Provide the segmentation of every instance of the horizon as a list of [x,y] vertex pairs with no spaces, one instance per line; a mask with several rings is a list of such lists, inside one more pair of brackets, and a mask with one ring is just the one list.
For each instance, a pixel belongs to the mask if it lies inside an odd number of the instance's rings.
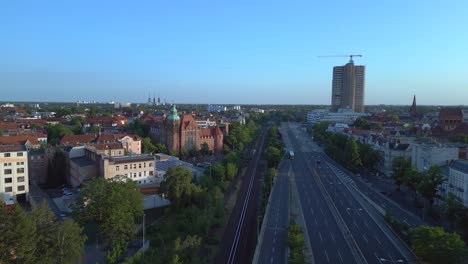
[[418,105],[462,105],[468,102],[468,81],[464,76],[464,62],[468,60],[468,53],[461,52],[468,43],[468,36],[462,34],[468,3],[461,1],[449,5],[435,1],[409,2],[400,0],[389,3],[378,3],[371,1],[327,3],[311,3],[307,1],[284,2],[256,2],[238,1],[230,3],[212,1],[182,3],[143,1],[135,4],[110,1],[69,3],[55,2],[50,4],[9,2],[1,4],[0,14],[0,55],[3,59],[0,63],[0,85],[3,91],[1,101],[56,101],[147,102],[148,96],[159,95],[169,103],[176,102],[184,104],[241,104],[276,105],[330,105],[333,67],[345,65],[349,61],[349,57],[318,58],[323,55],[362,54],[363,58],[354,58],[355,65],[366,65],[365,105],[410,105],[415,93]]

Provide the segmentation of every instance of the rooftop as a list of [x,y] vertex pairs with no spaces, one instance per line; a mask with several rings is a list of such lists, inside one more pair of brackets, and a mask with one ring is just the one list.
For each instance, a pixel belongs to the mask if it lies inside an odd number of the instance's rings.
[[111,162],[118,163],[136,162],[141,161],[152,161],[155,159],[153,155],[149,154],[143,154],[139,155],[130,155],[114,157],[108,157],[107,160],[108,158]]
[[451,168],[462,172],[466,174],[468,174],[468,160],[456,160],[455,162],[454,160],[450,166]]

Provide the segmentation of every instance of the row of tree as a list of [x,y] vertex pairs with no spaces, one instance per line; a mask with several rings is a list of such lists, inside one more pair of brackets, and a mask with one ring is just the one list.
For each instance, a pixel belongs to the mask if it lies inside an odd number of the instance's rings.
[[380,154],[369,145],[358,142],[352,137],[341,134],[332,133],[327,131],[329,122],[322,122],[314,125],[312,132],[315,140],[318,141],[325,146],[325,153],[336,161],[350,170],[355,172],[362,168],[373,170],[380,160]]
[[164,216],[148,228],[148,235],[152,248],[146,253],[144,259],[141,255],[130,259],[125,263],[200,263],[211,262],[213,257],[216,253],[219,241],[216,230],[224,225],[225,201],[224,194],[241,167],[243,153],[249,153],[243,150],[254,138],[258,128],[253,121],[249,121],[245,127],[235,122],[230,128],[230,134],[226,138],[225,144],[229,152],[222,161],[211,165],[198,180],[194,179],[192,173],[187,169],[183,167],[172,168],[167,171],[165,179],[161,184],[161,191],[171,202],[170,207],[165,211]]
[[143,215],[143,196],[139,191],[135,182],[124,176],[117,176],[110,179],[96,178],[86,182],[81,189],[80,193],[73,207],[74,216],[81,225],[93,226],[97,226],[96,237],[110,248],[107,253],[106,259],[106,263],[116,263],[121,255],[124,253],[135,232],[138,223],[141,223]]
[[295,264],[304,264],[305,262],[304,248],[305,246],[305,239],[302,230],[294,221],[295,220],[291,220],[290,224],[287,231],[287,238],[288,246],[290,251],[288,259],[288,263]]
[[411,160],[407,159],[403,157],[395,157],[392,162],[392,174],[391,176],[397,186],[399,191],[401,185],[407,186],[413,193],[415,200],[416,200],[419,194],[428,201],[430,206],[432,206],[436,198],[440,198],[438,191],[441,184],[446,181],[440,171],[440,167],[436,166],[432,166],[425,172],[418,172],[415,167],[411,167]]
[[86,237],[83,233],[83,229],[71,219],[67,219],[64,221],[57,221],[57,220],[45,201],[34,208],[30,213],[25,213],[22,208],[18,205],[9,210],[4,206],[0,206],[0,263],[74,263],[81,255]]

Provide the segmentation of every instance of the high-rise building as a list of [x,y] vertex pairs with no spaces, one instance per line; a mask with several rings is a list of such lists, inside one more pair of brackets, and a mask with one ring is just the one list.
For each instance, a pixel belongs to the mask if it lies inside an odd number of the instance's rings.
[[335,66],[333,69],[332,96],[331,102],[332,106],[332,111],[336,111],[341,108],[346,109],[350,109],[355,112],[364,112],[365,81],[365,66],[355,66],[353,61],[351,58],[350,62],[343,66]]

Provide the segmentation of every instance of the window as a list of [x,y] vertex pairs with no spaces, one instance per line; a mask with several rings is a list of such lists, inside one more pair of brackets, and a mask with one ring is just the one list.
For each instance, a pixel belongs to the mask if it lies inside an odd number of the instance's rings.
[[146,168],[146,162],[144,162],[144,168]]
[[142,168],[142,167],[141,163],[137,165],[140,165],[137,167],[141,168]]
[[5,187],[5,192],[12,192],[12,187]]
[[18,188],[18,191],[24,191],[25,190],[25,186],[23,185],[19,185],[21,186],[18,186],[17,190]]
[[134,173],[134,179],[136,177],[136,173]]
[[5,176],[6,175],[12,174],[12,170],[10,169],[5,169],[4,172]]
[[135,165],[134,163],[133,168],[136,169],[136,164]]
[[139,177],[141,177],[141,172],[139,172]]
[[12,155],[9,153],[4,153],[4,157],[10,157]]
[[4,181],[6,183],[12,183],[12,178],[5,178]]
[[9,163],[4,163],[4,166],[11,166],[13,164]]
[[17,157],[22,157],[23,156],[23,152],[17,152]]
[[17,168],[17,173],[24,173],[24,168]]
[[149,175],[152,176],[153,175],[153,171],[149,171]]
[[127,170],[128,169],[128,165],[124,165],[124,170]]
[[150,162],[148,166],[151,167],[152,167],[152,162]]
[[25,177],[23,176],[17,178],[17,182],[24,182],[25,181]]
[[144,176],[148,176],[145,174],[147,174],[145,170],[143,174]]
[[118,171],[120,170],[120,167],[118,166],[115,167],[117,172]]

